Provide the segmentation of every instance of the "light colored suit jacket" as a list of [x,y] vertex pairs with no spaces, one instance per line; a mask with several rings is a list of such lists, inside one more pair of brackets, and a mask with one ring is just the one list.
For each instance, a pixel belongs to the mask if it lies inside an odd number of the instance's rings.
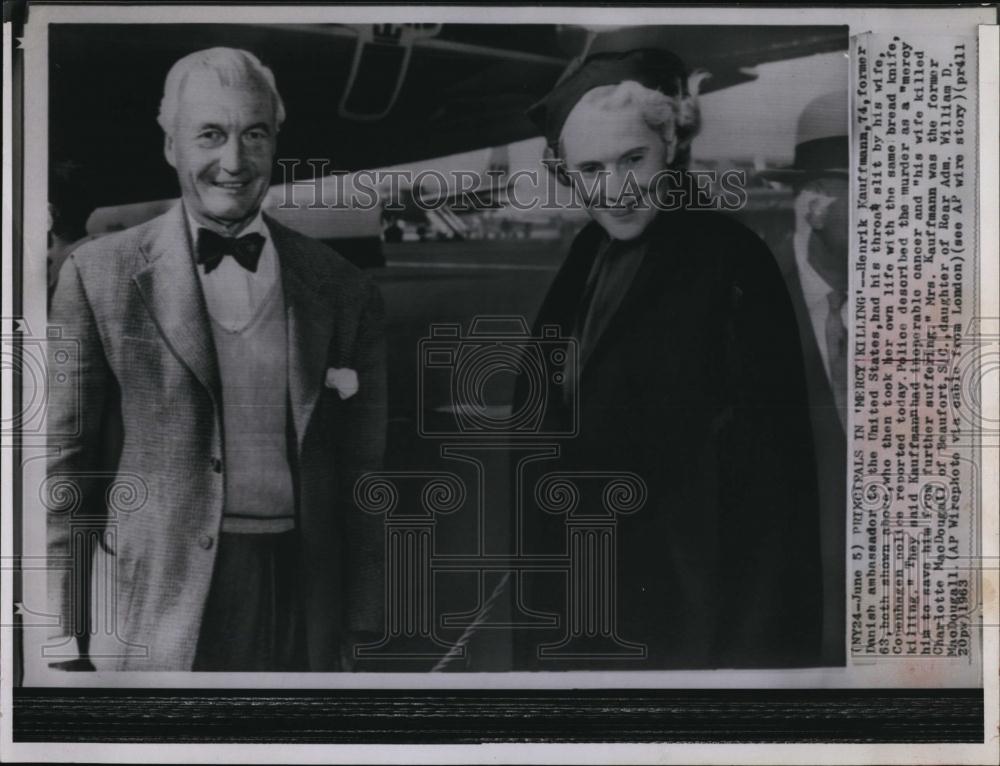
[[[220,381],[207,313],[181,204],[156,219],[84,245],[65,262],[54,298],[50,324],[61,328],[63,339],[79,344],[80,366],[58,385],[50,385],[48,487],[74,487],[74,503],[49,503],[48,548],[50,557],[76,556],[74,528],[93,525],[94,514],[105,514],[105,544],[93,561],[93,631],[88,655],[100,670],[190,670],[217,553],[223,503],[224,469]],[[363,513],[353,502],[353,484],[359,474],[378,468],[383,457],[386,422],[385,350],[381,296],[369,278],[327,247],[265,218],[279,258],[288,325],[289,454],[294,479],[300,546],[298,561],[311,671],[340,671],[341,643],[348,631],[381,631],[384,557],[381,520]],[[51,575],[50,590],[67,631],[79,631],[86,612],[68,571]],[[126,492],[123,506],[100,472],[110,424],[118,419],[122,443],[110,474]],[[351,368],[359,375],[359,392],[345,401],[324,383],[328,368]]]

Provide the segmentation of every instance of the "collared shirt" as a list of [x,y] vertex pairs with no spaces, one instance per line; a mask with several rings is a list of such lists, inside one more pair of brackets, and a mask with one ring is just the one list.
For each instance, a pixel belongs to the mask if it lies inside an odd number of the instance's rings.
[[[250,233],[260,233],[265,240],[255,273],[243,267],[232,257],[224,257],[216,268],[207,274],[201,263],[196,266],[210,316],[228,331],[237,331],[247,326],[256,314],[272,288],[280,279],[277,256],[269,231],[259,210],[254,219],[235,236],[243,236]],[[187,217],[191,235],[192,247],[197,248],[198,228],[206,228],[197,223],[188,212]]]
[[[793,240],[793,246],[797,270],[804,301],[809,315],[812,329],[823,363],[828,380],[832,378],[831,374],[830,357],[826,336],[826,324],[830,309],[828,296],[834,290],[829,284],[809,263],[809,244],[813,229],[803,221],[797,228]],[[848,302],[844,301],[840,309],[841,320],[846,328],[848,317]],[[846,381],[839,381],[840,385],[846,385]]]

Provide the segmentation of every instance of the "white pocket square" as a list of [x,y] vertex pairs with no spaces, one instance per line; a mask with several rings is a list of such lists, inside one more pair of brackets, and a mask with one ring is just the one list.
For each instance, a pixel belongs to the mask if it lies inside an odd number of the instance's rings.
[[325,382],[326,387],[336,389],[341,400],[345,400],[355,395],[359,388],[359,384],[357,372],[353,369],[349,368],[330,368],[327,370]]

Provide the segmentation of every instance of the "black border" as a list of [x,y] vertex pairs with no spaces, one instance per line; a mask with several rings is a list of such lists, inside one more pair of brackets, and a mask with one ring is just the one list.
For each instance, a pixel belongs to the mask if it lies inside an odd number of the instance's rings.
[[14,689],[14,742],[381,744],[473,744],[510,742],[695,743],[982,743],[984,739],[984,695],[982,690],[649,690],[645,689],[529,690],[214,690],[194,689],[154,690]]

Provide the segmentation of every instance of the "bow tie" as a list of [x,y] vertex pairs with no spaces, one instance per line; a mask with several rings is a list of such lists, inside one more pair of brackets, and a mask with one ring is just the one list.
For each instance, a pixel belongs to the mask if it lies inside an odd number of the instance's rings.
[[251,272],[256,272],[259,258],[266,238],[259,233],[254,232],[238,238],[234,237],[227,237],[205,228],[199,228],[197,236],[197,263],[203,264],[205,274],[211,273],[221,262],[224,257],[228,255],[233,257],[241,266]]

